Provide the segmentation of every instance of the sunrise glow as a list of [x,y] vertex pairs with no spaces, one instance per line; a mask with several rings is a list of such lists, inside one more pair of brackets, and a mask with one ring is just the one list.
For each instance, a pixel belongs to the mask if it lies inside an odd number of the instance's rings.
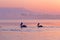
[[33,11],[46,13],[50,13],[57,14],[55,13],[60,14],[60,0],[0,0],[0,7],[2,7],[7,8],[5,7],[10,8],[25,8]]

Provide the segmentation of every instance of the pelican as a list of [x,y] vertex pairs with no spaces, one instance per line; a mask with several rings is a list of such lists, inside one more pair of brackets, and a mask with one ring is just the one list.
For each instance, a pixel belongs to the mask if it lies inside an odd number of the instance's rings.
[[42,24],[41,26],[39,22],[37,25],[38,29],[39,27],[43,27]]
[[20,27],[22,28],[26,28],[27,26],[22,24],[24,23],[22,22],[21,21]]

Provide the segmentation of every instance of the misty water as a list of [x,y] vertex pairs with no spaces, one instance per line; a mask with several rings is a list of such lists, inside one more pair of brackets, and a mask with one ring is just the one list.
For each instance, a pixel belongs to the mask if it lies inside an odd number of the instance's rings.
[[[0,40],[60,40],[60,20],[0,20]],[[20,25],[21,22],[25,23],[23,24],[28,26],[26,27],[28,28],[22,28],[21,30]],[[42,25],[44,26],[42,28],[38,28],[37,25],[38,22]]]

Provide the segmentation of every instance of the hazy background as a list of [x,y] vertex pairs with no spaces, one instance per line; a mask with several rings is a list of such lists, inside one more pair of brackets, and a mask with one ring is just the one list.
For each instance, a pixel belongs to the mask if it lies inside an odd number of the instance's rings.
[[60,19],[60,1],[58,0],[0,0],[0,19]]

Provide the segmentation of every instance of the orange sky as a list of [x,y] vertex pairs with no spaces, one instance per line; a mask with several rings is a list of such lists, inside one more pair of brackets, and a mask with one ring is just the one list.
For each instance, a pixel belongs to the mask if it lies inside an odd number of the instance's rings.
[[23,7],[30,10],[34,11],[38,11],[39,13],[39,11],[43,12],[47,12],[45,13],[50,12],[48,13],[52,12],[53,14],[53,12],[58,13],[60,13],[60,0],[0,0],[0,7],[5,7],[12,8],[10,7],[14,8],[18,8]]

